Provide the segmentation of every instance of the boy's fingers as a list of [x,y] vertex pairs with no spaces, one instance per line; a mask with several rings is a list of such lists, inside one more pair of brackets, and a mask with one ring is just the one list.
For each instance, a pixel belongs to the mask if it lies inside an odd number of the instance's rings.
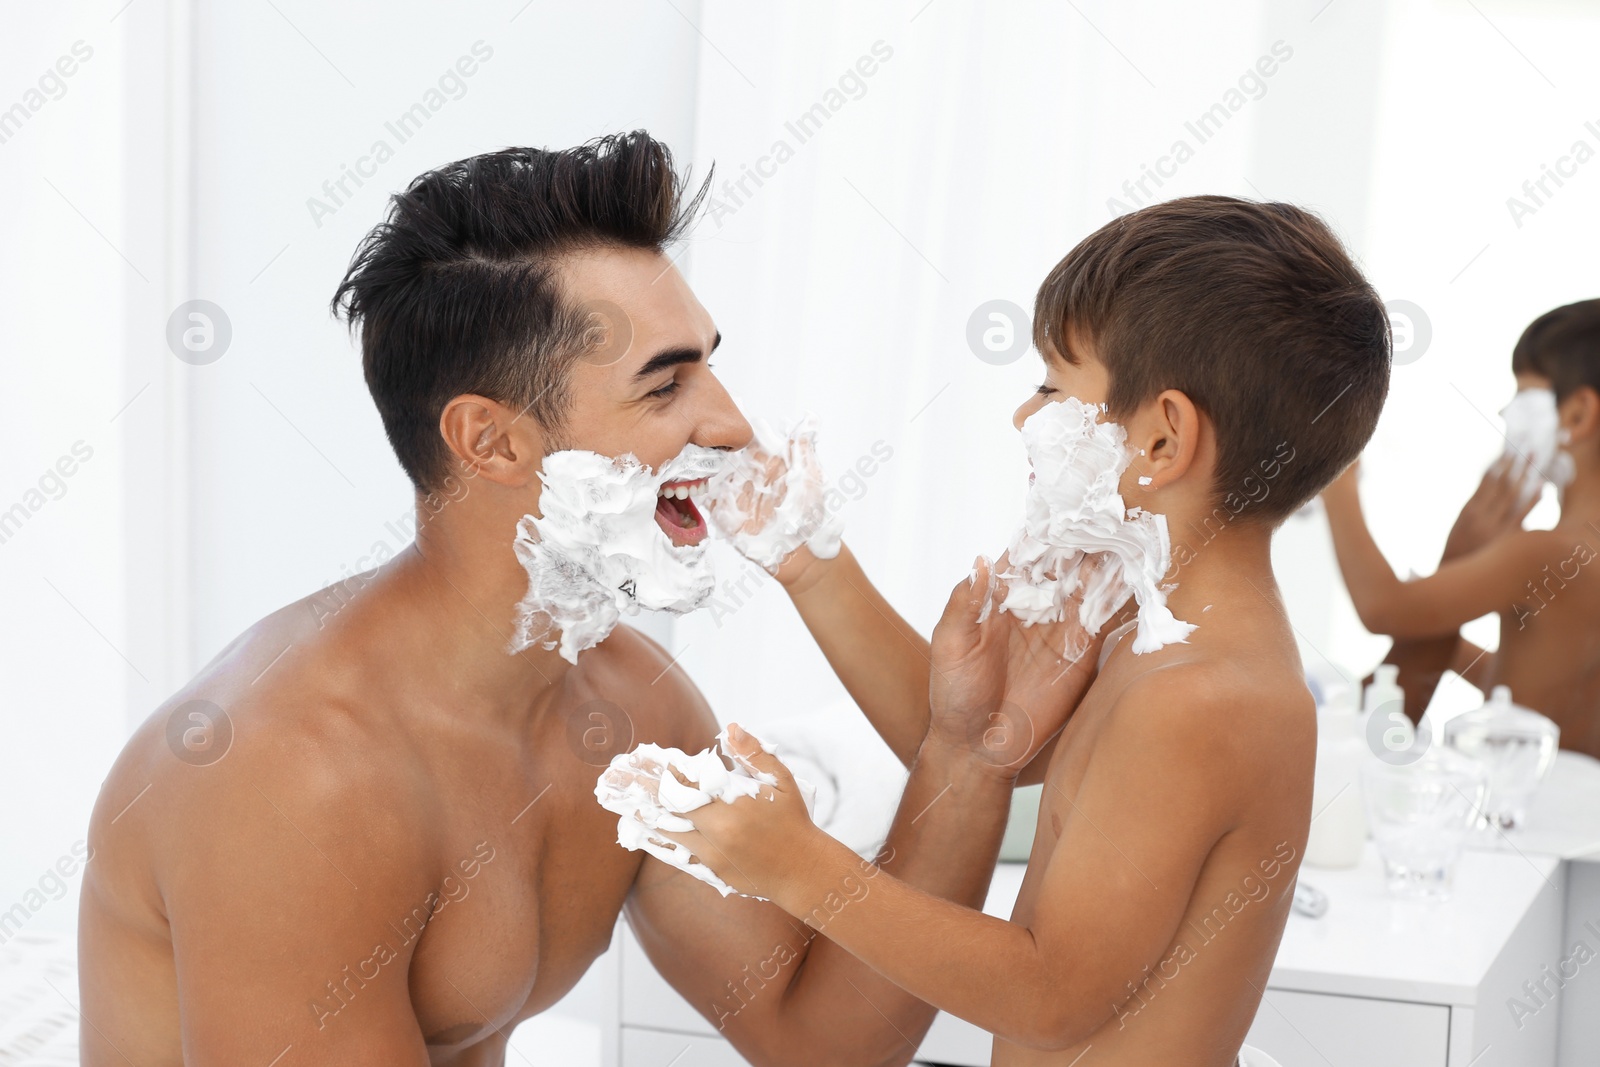
[[977,618],[989,594],[992,572],[990,564],[986,557],[980,556],[975,560],[971,575],[956,584],[952,591],[938,625],[942,627],[952,627],[965,631],[975,626]]
[[[784,764],[774,755],[765,751],[756,739],[744,731],[735,722],[728,727],[729,739],[737,759],[749,769],[770,775],[776,779],[778,790],[790,792],[796,789],[792,774]],[[764,788],[761,795],[765,797],[767,792]]]

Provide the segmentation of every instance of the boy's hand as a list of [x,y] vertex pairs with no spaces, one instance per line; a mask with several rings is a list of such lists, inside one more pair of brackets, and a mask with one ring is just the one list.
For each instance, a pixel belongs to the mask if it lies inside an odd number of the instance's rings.
[[661,836],[680,843],[738,893],[777,900],[782,889],[795,882],[794,873],[805,869],[816,843],[831,839],[813,823],[798,785],[786,766],[736,724],[728,725],[728,740],[735,759],[752,772],[773,776],[777,785],[763,786],[759,796],[742,798],[731,803],[715,800],[684,815],[696,829],[683,832],[655,831]]
[[991,576],[1006,567],[1004,555],[996,565],[981,557],[975,564],[973,577],[955,587],[932,637],[929,740],[972,755],[1013,780],[1064,725],[1094,679],[1103,634],[1090,637],[1078,623],[1075,611],[1069,611],[1067,621],[1024,626],[1013,614],[999,611],[1005,588]]
[[816,455],[814,426],[809,417],[780,441],[770,440],[765,431],[732,458],[727,468],[712,479],[712,494],[709,504],[710,518],[737,550],[787,585],[799,580],[816,560],[837,555],[842,522],[828,511],[821,468]]
[[1539,494],[1526,492],[1528,472],[1527,462],[1521,457],[1502,455],[1486,471],[1479,485],[1463,507],[1447,538],[1442,560],[1449,560],[1470,554],[1504,536],[1521,530],[1523,521],[1539,500]]

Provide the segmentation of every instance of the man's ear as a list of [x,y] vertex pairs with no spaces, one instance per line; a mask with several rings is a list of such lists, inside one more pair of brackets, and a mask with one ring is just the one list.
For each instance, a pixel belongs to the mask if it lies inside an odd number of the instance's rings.
[[1600,435],[1600,395],[1593,387],[1585,385],[1573,390],[1560,405],[1560,424],[1570,442],[1587,442]]
[[1130,433],[1127,447],[1134,453],[1133,466],[1145,477],[1150,478],[1149,488],[1158,489],[1174,482],[1187,473],[1195,461],[1199,446],[1201,419],[1195,404],[1181,391],[1170,389],[1162,392],[1147,405],[1138,421],[1138,434]]
[[543,454],[543,435],[537,422],[498,402],[476,394],[462,394],[451,399],[440,414],[439,430],[456,464],[470,477],[482,477],[492,482],[514,488],[526,486],[533,482]]

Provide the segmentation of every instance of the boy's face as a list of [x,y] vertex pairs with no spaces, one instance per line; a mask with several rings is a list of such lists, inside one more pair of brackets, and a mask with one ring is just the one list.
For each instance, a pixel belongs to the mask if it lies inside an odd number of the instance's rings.
[[1098,405],[1105,403],[1109,390],[1109,377],[1106,368],[1094,356],[1088,345],[1076,343],[1073,350],[1078,359],[1076,364],[1067,362],[1053,345],[1047,345],[1045,351],[1041,353],[1045,370],[1044,381],[1037,389],[1014,413],[1013,424],[1019,431],[1026,420],[1046,404],[1071,396],[1087,404]]

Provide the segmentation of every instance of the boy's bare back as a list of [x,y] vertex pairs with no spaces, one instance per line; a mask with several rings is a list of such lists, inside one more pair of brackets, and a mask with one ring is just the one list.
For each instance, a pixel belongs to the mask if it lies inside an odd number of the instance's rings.
[[1530,563],[1522,597],[1501,611],[1500,644],[1483,679],[1485,686],[1509,685],[1515,701],[1549,716],[1560,728],[1562,747],[1600,758],[1600,629],[1600,573],[1593,573],[1600,554],[1600,508],[1564,509],[1560,522],[1551,531],[1530,531],[1512,536],[1523,544]]

